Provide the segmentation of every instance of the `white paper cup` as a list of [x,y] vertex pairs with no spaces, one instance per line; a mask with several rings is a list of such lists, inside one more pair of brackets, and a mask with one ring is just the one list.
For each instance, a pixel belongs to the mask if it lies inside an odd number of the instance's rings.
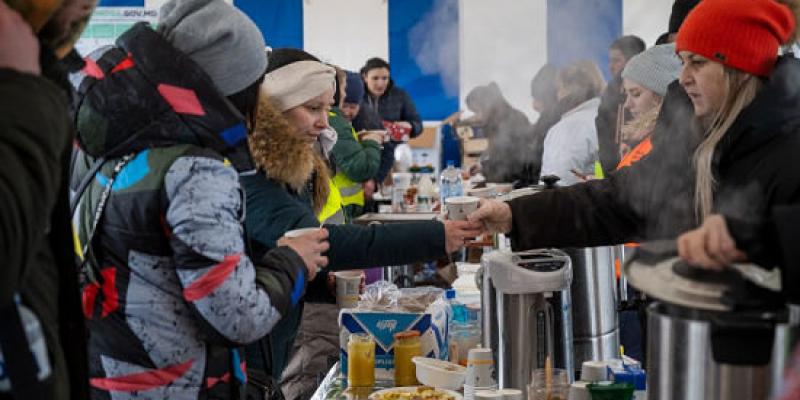
[[337,305],[342,308],[357,308],[359,299],[362,271],[339,271],[334,273],[336,285],[336,297]]
[[283,236],[289,238],[294,238],[299,237],[316,231],[320,231],[318,227],[310,227],[308,228],[304,228],[296,229],[285,232]]
[[461,196],[457,197],[450,197],[445,200],[445,205],[447,212],[448,219],[453,220],[466,220],[466,217],[477,209],[479,205],[480,199],[476,197],[468,196]]
[[467,360],[467,371],[466,384],[480,388],[493,387],[495,383],[492,377],[494,370],[494,364],[492,352],[490,348],[485,348],[477,347],[469,350]]

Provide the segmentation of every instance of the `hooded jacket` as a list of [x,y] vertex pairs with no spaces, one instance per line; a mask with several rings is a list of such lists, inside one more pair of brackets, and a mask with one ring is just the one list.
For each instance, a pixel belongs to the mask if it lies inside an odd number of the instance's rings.
[[108,194],[96,231],[83,256],[87,261],[82,270],[83,309],[90,331],[90,381],[93,399],[124,399],[137,397],[190,399],[233,396],[244,378],[243,357],[235,347],[263,338],[300,297],[305,287],[303,259],[286,247],[259,256],[260,264],[255,266],[246,252],[242,222],[244,217],[243,194],[238,182],[239,173],[252,168],[246,144],[246,129],[241,115],[218,91],[202,69],[145,24],[137,24],[117,40],[115,47],[100,49],[88,58],[86,68],[71,79],[79,89],[80,102],[76,117],[81,148],[92,158],[106,160],[82,196],[79,220],[80,242],[84,246],[92,235],[99,200]]
[[[694,178],[691,157],[701,138],[693,124],[692,106],[683,89],[675,81],[669,88],[653,137],[653,150],[636,164],[612,173],[604,180],[593,181],[517,199],[510,202],[514,218],[511,236],[515,248],[524,249],[551,246],[596,246],[657,239],[670,239],[699,225],[694,213]],[[800,203],[800,166],[796,152],[800,145],[800,69],[800,61],[789,57],[780,57],[771,75],[750,105],[743,110],[715,150],[712,169],[718,184],[715,194],[715,211],[725,216],[738,247],[744,250],[751,261],[766,267],[776,266],[781,252],[777,247],[776,230],[769,218],[774,207]]]
[[[316,150],[296,134],[282,115],[267,101],[261,101],[255,130],[250,137],[251,149],[258,173],[242,177],[242,182],[247,194],[247,232],[256,256],[264,253],[275,246],[284,233],[292,229],[317,227],[321,224],[316,215],[325,199],[318,187],[327,185],[327,166]],[[429,260],[446,255],[444,227],[439,221],[403,224],[359,226],[355,225],[326,225],[329,234],[328,267],[322,272],[390,265],[397,265]],[[277,379],[281,376],[299,325],[302,307],[295,307],[291,315],[281,321],[270,336],[271,354],[270,366],[265,367],[264,360],[259,360],[259,346],[249,346],[248,365],[269,368],[267,372]],[[327,288],[325,274],[321,272],[309,285],[307,299],[331,299]]]

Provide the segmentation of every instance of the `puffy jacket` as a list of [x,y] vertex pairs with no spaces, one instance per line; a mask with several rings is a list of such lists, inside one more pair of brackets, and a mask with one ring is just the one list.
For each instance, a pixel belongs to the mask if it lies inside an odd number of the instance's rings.
[[77,118],[80,146],[91,158],[106,160],[82,195],[79,228],[81,245],[86,246],[92,234],[96,208],[109,187],[108,201],[86,253],[82,284],[84,313],[90,330],[90,373],[93,399],[148,397],[153,398],[228,398],[236,394],[245,373],[239,346],[262,338],[297,303],[305,287],[303,259],[286,247],[259,256],[256,266],[248,256],[243,235],[244,194],[239,184],[239,173],[252,169],[243,118],[217,90],[202,69],[144,24],[138,24],[119,38],[115,47],[100,49],[88,58],[86,68],[74,78],[81,98]]

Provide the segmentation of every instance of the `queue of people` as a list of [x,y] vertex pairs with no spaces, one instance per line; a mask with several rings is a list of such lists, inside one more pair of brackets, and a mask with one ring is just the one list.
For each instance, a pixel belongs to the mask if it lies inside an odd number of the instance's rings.
[[[391,170],[396,143],[422,133],[422,122],[410,96],[392,82],[389,62],[372,57],[357,74],[326,64],[304,50],[280,48],[267,51],[262,33],[248,16],[224,0],[167,0],[155,28],[137,23],[114,43],[82,58],[72,48],[96,6],[95,0],[65,0],[61,5],[38,2],[12,8],[0,1],[0,87],[3,109],[2,227],[6,264],[0,278],[0,346],[11,386],[0,399],[106,399],[110,398],[271,399],[308,397],[327,357],[338,354],[335,299],[331,287],[334,272],[435,260],[460,250],[467,239],[486,233],[507,233],[514,249],[597,246],[658,239],[676,239],[680,257],[699,268],[722,269],[734,262],[750,261],[793,278],[787,226],[777,216],[794,219],[800,198],[800,175],[795,161],[800,142],[800,62],[787,49],[797,45],[796,24],[800,3],[786,0],[678,0],[664,44],[648,48],[635,37],[624,37],[609,46],[612,80],[607,86],[597,65],[587,60],[542,68],[531,82],[532,105],[541,117],[533,125],[507,102],[495,83],[475,89],[466,99],[490,143],[479,172],[490,180],[534,184],[543,175],[558,175],[562,187],[504,202],[485,199],[466,221],[436,221],[391,225],[352,225]],[[37,320],[48,349],[34,349],[25,333],[31,317]],[[783,296],[795,299],[800,282],[783,287]],[[49,365],[49,375],[39,376],[43,364]],[[286,235],[305,227],[304,235]]]

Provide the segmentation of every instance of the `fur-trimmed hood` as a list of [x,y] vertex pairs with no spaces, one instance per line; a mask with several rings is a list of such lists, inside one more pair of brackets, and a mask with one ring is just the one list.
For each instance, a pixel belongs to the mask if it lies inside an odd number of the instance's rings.
[[322,157],[317,150],[300,137],[269,98],[262,98],[259,105],[254,128],[252,133],[249,137],[249,144],[253,161],[260,172],[266,173],[267,177],[283,185],[288,189],[299,195],[310,195],[306,188],[310,184],[313,191],[312,199],[314,211],[318,214],[326,202],[329,192],[328,180],[330,176],[327,163]]

